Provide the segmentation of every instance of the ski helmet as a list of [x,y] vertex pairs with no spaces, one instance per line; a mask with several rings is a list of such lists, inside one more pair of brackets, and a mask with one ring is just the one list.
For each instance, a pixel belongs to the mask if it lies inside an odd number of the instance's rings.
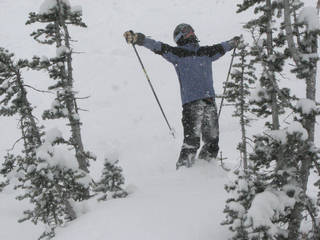
[[194,29],[188,24],[183,23],[181,24],[180,24],[175,28],[173,36],[175,42],[179,45],[182,45],[178,43],[180,43],[187,40],[188,39],[192,39],[196,41],[197,41],[197,38],[194,33]]

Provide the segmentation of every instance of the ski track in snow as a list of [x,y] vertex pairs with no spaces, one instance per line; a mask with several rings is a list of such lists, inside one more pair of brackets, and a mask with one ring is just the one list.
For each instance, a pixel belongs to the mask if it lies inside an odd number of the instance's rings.
[[[87,1],[83,0],[71,0],[71,5],[83,5],[84,20],[88,25],[88,29],[72,29],[71,33],[74,39],[80,40],[74,46],[75,50],[84,53],[74,56],[74,66],[75,88],[80,91],[80,96],[92,96],[90,98],[79,102],[80,106],[90,111],[81,113],[83,138],[86,148],[98,155],[98,162],[92,163],[91,171],[94,178],[99,178],[104,158],[116,151],[119,156],[120,164],[123,168],[130,194],[128,198],[99,203],[92,199],[88,204],[77,206],[77,212],[82,215],[68,226],[58,230],[57,240],[83,239],[100,240],[137,240],[225,240],[231,233],[219,223],[225,218],[222,213],[227,195],[223,188],[228,179],[227,173],[214,163],[199,162],[191,169],[174,170],[182,140],[181,111],[179,87],[174,68],[160,57],[143,48],[138,49],[149,75],[171,124],[175,129],[178,137],[175,141],[170,135],[131,46],[127,45],[122,37],[123,32],[130,29],[141,32],[173,45],[172,32],[175,26],[182,22],[191,23],[203,45],[224,41],[242,33],[241,26],[247,17],[235,14],[235,2],[227,0],[208,1],[168,0],[159,1],[137,0],[106,1],[102,0]],[[0,22],[9,24],[1,24],[0,45],[15,52],[17,56],[29,58],[35,54],[48,57],[57,55],[55,49],[39,45],[28,36],[36,26],[24,26],[29,11],[39,11],[42,0],[1,0],[0,5]],[[5,194],[0,194],[0,240],[35,240],[43,230],[43,226],[35,226],[28,222],[18,225],[17,220],[29,204],[15,201],[13,190],[6,190]],[[239,161],[239,155],[235,148],[240,140],[239,120],[231,117],[233,109],[225,106],[220,120],[221,138],[221,150],[228,159],[229,166]],[[1,119],[1,132],[4,137],[0,138],[0,155],[4,155],[6,149],[10,148],[18,137],[17,123],[11,119]],[[222,92],[222,83],[225,79],[231,55],[227,54],[213,64],[215,90],[218,94]],[[39,117],[44,109],[50,108],[54,97],[29,91],[30,100],[37,106],[36,113]],[[40,89],[46,89],[48,84],[52,84],[44,73],[26,72],[24,76],[26,82]],[[48,128],[57,127],[67,136],[68,130],[63,122],[42,121]],[[293,80],[293,89],[302,95],[300,81]],[[253,133],[261,131],[261,125],[257,124],[249,131]],[[18,144],[16,151],[20,149]]]

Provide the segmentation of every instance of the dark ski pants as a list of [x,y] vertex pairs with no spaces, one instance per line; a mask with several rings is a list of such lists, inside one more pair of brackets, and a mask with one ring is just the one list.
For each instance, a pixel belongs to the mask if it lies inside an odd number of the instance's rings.
[[183,105],[182,120],[184,131],[184,140],[177,165],[177,169],[181,166],[185,166],[190,167],[194,162],[197,152],[200,147],[201,139],[202,137],[203,145],[199,154],[198,158],[203,159],[209,161],[217,156],[219,149],[218,142],[219,144],[219,128],[217,110],[216,104],[214,98],[203,99],[194,101]]

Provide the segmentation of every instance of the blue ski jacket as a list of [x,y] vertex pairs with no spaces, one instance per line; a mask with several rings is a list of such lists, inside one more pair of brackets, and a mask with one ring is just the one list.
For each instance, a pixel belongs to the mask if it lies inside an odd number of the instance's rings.
[[181,46],[174,47],[146,37],[141,45],[160,55],[173,64],[177,73],[180,85],[182,104],[185,104],[196,100],[208,98],[214,98],[215,94],[213,86],[212,67],[212,62],[218,59],[233,48],[228,42],[222,42],[222,43],[210,46],[201,46],[197,43],[191,43]]

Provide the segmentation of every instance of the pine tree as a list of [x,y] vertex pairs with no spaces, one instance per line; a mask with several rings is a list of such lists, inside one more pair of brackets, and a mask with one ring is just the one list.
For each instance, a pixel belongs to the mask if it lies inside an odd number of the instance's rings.
[[122,168],[118,166],[117,167],[118,160],[109,161],[108,159],[105,159],[104,167],[100,181],[96,184],[94,191],[103,195],[98,197],[98,201],[104,201],[108,199],[108,197],[111,198],[123,198],[127,196],[128,194],[122,187],[125,182],[125,180],[122,174]]
[[74,220],[77,216],[71,204],[74,201],[82,201],[88,199],[89,180],[86,172],[79,170],[77,166],[72,166],[71,162],[75,160],[71,157],[68,157],[67,149],[63,151],[56,146],[62,139],[62,133],[55,129],[47,132],[41,146],[36,149],[34,161],[34,165],[28,167],[23,180],[17,187],[24,190],[24,193],[17,197],[18,200],[28,199],[32,204],[33,208],[29,210],[24,211],[24,217],[18,221],[22,222],[30,219],[35,225],[40,221],[47,225],[50,231],[44,232],[40,239],[45,238],[50,238],[54,237],[56,227],[65,225],[68,222]]
[[[22,137],[18,140],[22,140],[24,144],[24,153],[25,157],[18,157],[19,163],[13,163],[18,159],[11,155],[7,157],[7,165],[14,165],[18,166],[18,171],[26,172],[26,168],[33,164],[34,165],[35,149],[41,145],[41,137],[43,134],[41,128],[37,124],[35,116],[33,114],[33,107],[27,97],[27,90],[21,74],[22,69],[27,68],[29,63],[27,60],[22,60],[14,61],[14,54],[8,52],[8,51],[0,47],[0,95],[2,98],[0,102],[0,116],[9,116],[19,115],[19,127]],[[10,169],[7,166],[5,171],[6,175]]]
[[[263,73],[260,79],[260,88],[256,97],[259,108],[257,116],[273,116],[272,124],[267,124],[271,130],[255,136],[254,150],[249,159],[252,163],[250,174],[253,180],[253,186],[259,186],[259,191],[253,192],[249,203],[245,203],[235,197],[231,202],[241,203],[243,215],[235,214],[226,206],[227,222],[235,233],[234,239],[247,239],[260,239],[297,240],[303,237],[300,227],[302,219],[310,219],[312,223],[312,228],[306,235],[308,239],[319,239],[318,221],[319,207],[306,193],[308,179],[310,170],[317,167],[319,160],[319,149],[314,144],[314,124],[315,116],[318,112],[315,102],[315,77],[317,57],[315,53],[317,48],[315,39],[317,32],[308,30],[302,34],[298,33],[303,25],[299,21],[296,13],[302,5],[299,1],[262,1],[248,0],[239,5],[241,12],[255,6],[255,13],[261,13],[260,18],[253,20],[245,26],[251,30],[254,42],[252,52],[258,62],[262,65]],[[306,79],[306,100],[300,100],[290,97],[289,89],[280,89],[276,78],[282,70],[285,60],[289,57],[293,57],[297,67],[293,70],[299,78]],[[294,121],[287,127],[283,128],[277,124],[277,116],[284,111],[286,106],[294,111],[293,116]],[[274,106],[276,102],[280,103],[279,108],[275,110]],[[241,225],[238,229],[233,226],[235,222]],[[296,108],[291,100],[298,100]],[[295,20],[295,24],[291,24],[291,20]],[[267,37],[261,41],[262,36]],[[269,28],[272,24],[274,28]]]
[[[316,83],[317,63],[319,59],[317,54],[318,46],[317,39],[318,41],[319,29],[314,29],[310,23],[304,19],[299,19],[296,14],[299,10],[303,13],[304,9],[302,9],[303,3],[299,1],[295,1],[283,0],[284,8],[284,24],[286,32],[286,38],[288,45],[288,51],[296,65],[292,72],[296,73],[297,78],[305,80],[306,86],[306,98],[315,104],[316,96]],[[306,208],[307,205],[305,199],[301,199],[296,204],[291,217],[289,226],[290,230],[289,238],[294,240],[299,239],[301,223],[303,219],[303,212]],[[305,161],[303,161],[299,170],[300,178],[300,185],[304,193],[307,191],[307,188],[310,171],[314,166],[314,160],[309,154],[305,156]],[[310,143],[314,143],[315,137],[315,126],[316,116],[313,112],[302,117],[301,121],[304,127],[307,129]],[[314,7],[314,12],[309,12],[308,15],[312,18],[317,19],[317,11]],[[317,237],[320,238],[320,234],[316,233]]]
[[267,1],[255,0],[244,0],[243,3],[238,5],[238,13],[249,10],[253,7],[256,18],[248,22],[244,27],[252,33],[253,41],[252,48],[250,52],[253,58],[252,64],[262,65],[263,70],[259,80],[259,84],[257,90],[257,94],[260,98],[255,98],[253,102],[258,106],[252,110],[257,114],[258,117],[265,117],[272,116],[272,123],[266,122],[266,125],[271,129],[275,130],[280,128],[279,118],[280,114],[284,113],[284,108],[290,106],[288,99],[289,93],[287,88],[281,89],[278,85],[280,73],[283,71],[284,60],[289,56],[283,53],[284,37],[281,30],[277,26],[278,19],[281,15],[281,5],[278,1],[265,0]]
[[81,134],[81,124],[79,113],[79,109],[76,101],[77,99],[74,87],[73,69],[72,64],[73,50],[71,45],[72,39],[69,32],[69,26],[87,27],[82,20],[82,11],[78,8],[72,8],[66,0],[46,0],[41,7],[40,13],[30,13],[27,24],[34,24],[36,23],[45,24],[44,28],[39,28],[30,35],[41,44],[55,45],[57,50],[57,54],[55,58],[45,59],[35,58],[32,67],[37,70],[44,69],[48,71],[50,78],[54,79],[56,83],[48,88],[51,90],[55,90],[57,94],[52,109],[45,111],[43,115],[43,119],[54,119],[63,118],[67,119],[68,124],[71,128],[71,136],[69,140],[64,141],[74,148],[76,157],[80,168],[84,171],[88,172],[89,159],[96,159],[90,152],[85,152]]
[[250,120],[248,116],[249,112],[249,108],[250,104],[248,100],[248,96],[250,95],[250,86],[256,81],[256,77],[254,74],[255,69],[248,60],[249,54],[248,48],[249,44],[246,44],[243,39],[238,46],[238,51],[234,56],[239,59],[238,63],[233,65],[233,71],[231,74],[231,81],[227,82],[225,85],[226,88],[225,97],[227,101],[235,105],[235,110],[233,116],[240,118],[241,131],[242,135],[242,140],[238,147],[242,155],[243,167],[246,169],[248,165],[247,141],[246,128],[249,124]]
[[[308,155],[316,162],[319,157],[319,149],[316,149],[314,145],[308,141],[308,134],[299,121],[294,121],[287,128],[280,130],[270,130],[261,135],[255,136],[255,145],[253,153],[248,157],[253,164],[245,174],[238,174],[234,184],[227,187],[228,192],[231,190],[237,194],[228,200],[225,211],[227,215],[227,219],[224,224],[231,225],[230,228],[235,234],[232,239],[259,239],[272,240],[270,239],[289,240],[288,235],[291,229],[288,227],[293,209],[296,202],[303,200],[308,203],[310,209],[316,209],[317,206],[309,204],[312,202],[299,185],[300,178],[299,173],[300,164],[305,160],[305,156]],[[282,169],[276,168],[280,149],[283,153],[281,156],[286,164]],[[317,217],[316,212],[313,217]],[[309,149],[313,149],[312,153]]]
[[50,226],[50,231],[45,233],[42,237],[50,237],[54,236],[54,230],[56,226],[60,226],[71,220],[75,219],[76,215],[69,201],[80,201],[89,198],[88,193],[88,184],[84,184],[84,181],[87,177],[86,173],[76,168],[71,168],[58,164],[61,160],[61,155],[55,153],[54,145],[63,142],[61,134],[54,134],[55,131],[49,131],[45,140],[42,140],[43,134],[43,127],[39,127],[33,114],[33,107],[27,97],[26,85],[23,80],[21,70],[35,64],[26,60],[14,61],[14,55],[5,50],[0,47],[0,96],[2,97],[0,103],[0,116],[18,116],[24,149],[21,155],[8,154],[1,170],[1,174],[6,177],[10,173],[17,174],[19,183],[14,188],[25,190],[16,198],[20,200],[27,199],[32,203],[33,209],[24,211],[24,218],[19,221],[30,220],[36,224],[40,221]]
[[252,173],[250,168],[243,170],[236,170],[234,173],[236,177],[235,181],[225,186],[227,192],[232,195],[227,201],[224,211],[226,218],[222,225],[230,225],[229,230],[235,233],[231,240],[239,239],[244,240],[249,239],[250,231],[250,223],[249,219],[247,215],[255,194],[259,193],[263,187],[259,186],[259,182],[254,179],[255,175]]

